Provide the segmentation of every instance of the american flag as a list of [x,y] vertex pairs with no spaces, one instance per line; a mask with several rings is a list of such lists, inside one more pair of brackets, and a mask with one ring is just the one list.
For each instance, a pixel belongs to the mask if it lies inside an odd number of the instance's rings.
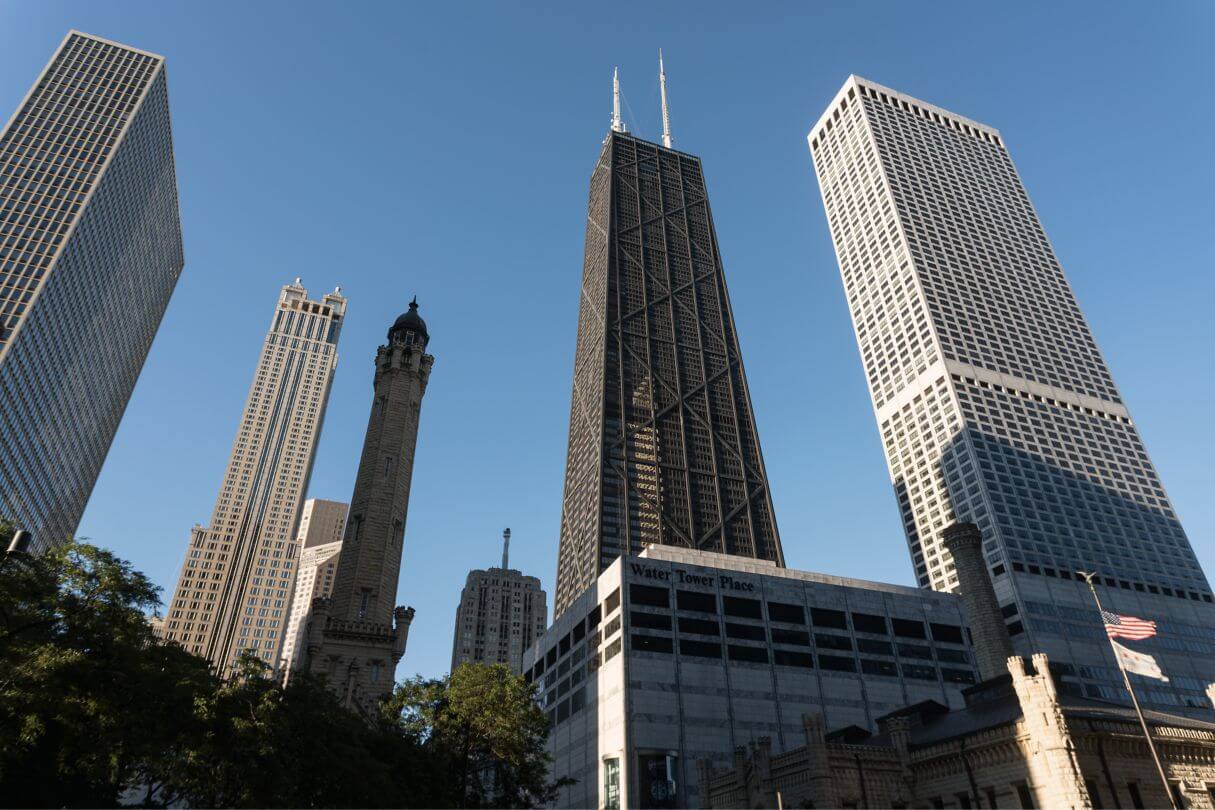
[[1145,639],[1156,635],[1156,622],[1129,616],[1123,616],[1103,610],[1102,614],[1103,622],[1109,639],[1120,637],[1135,640]]

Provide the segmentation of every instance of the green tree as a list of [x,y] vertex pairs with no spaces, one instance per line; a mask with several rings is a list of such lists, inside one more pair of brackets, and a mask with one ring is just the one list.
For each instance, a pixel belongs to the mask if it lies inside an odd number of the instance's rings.
[[237,675],[199,704],[204,732],[166,774],[166,794],[194,806],[219,807],[369,807],[411,805],[410,786],[418,780],[417,753],[407,736],[382,728],[372,728],[342,706],[324,685],[304,675],[293,677],[289,686],[283,689],[263,662],[249,652],[239,661]]
[[152,772],[190,737],[195,696],[215,687],[206,663],[173,645],[165,645],[155,638],[143,612],[159,604],[157,588],[122,559],[91,545],[71,543],[39,556],[17,553],[0,562],[0,793],[6,804],[21,806],[98,806],[115,804],[123,792]]
[[[558,786],[547,783],[547,719],[534,703],[535,689],[503,667],[463,666],[444,680],[415,679],[402,684],[386,704],[383,719],[371,726],[343,707],[322,681],[300,673],[284,688],[257,656],[246,655],[235,678],[223,682],[212,674],[208,662],[156,637],[145,617],[160,605],[158,589],[142,574],[111,553],[88,544],[69,543],[40,556],[19,553],[0,559],[0,804],[11,806],[99,807],[125,804],[249,807],[528,807],[550,800]],[[0,521],[0,541],[12,529]]]
[[549,758],[545,746],[549,729],[548,719],[535,703],[536,688],[501,664],[492,666],[464,664],[444,679],[430,680],[415,678],[400,684],[385,706],[385,717],[410,738],[419,741],[434,772],[444,778],[435,786],[438,805],[456,807],[530,807],[553,800],[559,787],[568,782],[548,783]]

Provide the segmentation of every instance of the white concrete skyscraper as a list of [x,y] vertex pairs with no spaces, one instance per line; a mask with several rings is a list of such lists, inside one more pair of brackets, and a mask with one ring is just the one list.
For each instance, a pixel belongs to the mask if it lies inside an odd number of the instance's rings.
[[296,569],[296,529],[337,361],[337,344],[347,302],[338,289],[313,302],[298,280],[282,288],[258,364],[209,526],[194,526],[181,572],[165,623],[164,634],[190,651],[210,659],[217,672],[225,675],[242,650],[250,648],[271,665],[277,662],[284,636]]
[[74,31],[68,34],[0,135],[0,514],[33,534],[34,548],[44,550],[71,537],[76,530],[184,264],[165,64],[161,56]]
[[318,499],[307,499],[302,509],[295,547],[295,554],[298,559],[287,627],[280,657],[280,667],[285,674],[289,673],[298,652],[302,650],[302,640],[313,598],[330,597],[340,555],[344,528],[348,511],[348,504]]
[[954,520],[976,523],[982,531],[986,561],[1019,651],[1046,651],[1054,661],[1069,662],[1088,695],[1121,699],[1125,694],[1090,595],[1075,573],[1079,569],[1098,571],[1107,610],[1157,620],[1161,632],[1143,646],[1159,659],[1172,680],[1148,690],[1148,702],[1160,707],[1204,708],[1203,684],[1215,679],[1215,606],[1205,577],[997,130],[856,77],[849,78],[808,137],[874,408],[919,584],[951,591],[958,581],[941,533]]

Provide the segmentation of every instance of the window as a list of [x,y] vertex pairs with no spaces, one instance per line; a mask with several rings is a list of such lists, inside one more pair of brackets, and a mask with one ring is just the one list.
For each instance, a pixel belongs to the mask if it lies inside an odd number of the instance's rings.
[[666,588],[635,584],[631,584],[630,589],[630,599],[633,604],[665,608],[669,608],[669,590]]
[[726,622],[726,635],[731,638],[760,641],[766,641],[765,632],[763,626],[748,625]]
[[968,655],[965,651],[942,648],[938,648],[936,652],[938,660],[945,662],[969,664],[970,660]]
[[677,600],[677,606],[679,610],[709,613],[718,613],[716,597],[714,594],[683,590],[677,590],[676,594]]
[[714,642],[708,642],[685,639],[680,639],[679,644],[679,650],[682,655],[700,657],[720,659],[722,656],[720,643]]
[[604,601],[603,606],[603,615],[609,615],[620,606],[620,594],[619,587],[610,593]]
[[870,659],[861,659],[861,666],[862,672],[866,674],[877,675],[892,677],[898,677],[898,672],[896,666],[893,661],[889,661]]
[[927,635],[922,621],[893,618],[892,623],[893,629],[896,636],[907,638],[926,639]]
[[763,663],[769,663],[768,652],[766,648],[730,644],[728,647],[728,655],[730,660],[735,661]]
[[958,644],[963,644],[964,642],[961,628],[957,626],[934,623],[930,623],[930,627],[933,639],[937,641]]
[[847,637],[830,634],[815,633],[815,644],[822,649],[848,651],[852,650],[852,641]]
[[678,617],[678,628],[680,633],[690,633],[703,635],[720,636],[720,628],[717,621],[698,619],[686,617]]
[[[1025,782],[1018,782],[1014,785],[1021,808],[1032,810],[1037,806],[1034,803],[1032,794],[1028,786]],[[1142,808],[1142,803],[1136,803],[1134,807]],[[1132,792],[1132,800],[1137,796],[1137,792]]]
[[975,683],[975,675],[970,671],[942,668],[941,673],[943,678],[946,682],[971,684]]
[[888,642],[865,639],[857,639],[857,649],[863,653],[893,656],[894,653],[892,644]]
[[847,629],[847,624],[846,615],[843,611],[821,608],[811,608],[811,619],[813,624],[818,627],[834,628],[839,629]]
[[813,668],[813,659],[812,655],[808,653],[791,651],[777,649],[773,651],[774,659],[776,665],[809,668]]
[[727,596],[723,597],[724,611],[726,615],[746,618],[759,619],[763,618],[760,601],[746,598]]
[[902,671],[905,678],[909,678],[923,680],[936,680],[936,671],[932,666],[916,665],[903,663],[902,667]]
[[932,660],[932,652],[930,647],[922,645],[904,644],[898,644],[897,648],[900,657],[928,660]]
[[586,620],[586,626],[588,630],[595,628],[599,625],[601,618],[601,609],[598,605],[588,613]]
[[620,810],[620,766],[619,759],[614,758],[603,760],[603,806],[604,810]]
[[674,650],[671,638],[640,635],[632,635],[631,640],[631,648],[635,651],[647,652],[670,653]]
[[769,620],[787,623],[805,624],[805,615],[804,608],[799,605],[788,604],[776,602],[768,602],[767,607]]
[[884,616],[852,612],[852,618],[853,626],[856,631],[876,634],[889,635],[885,617]]
[[662,630],[670,632],[671,628],[671,618],[667,615],[632,611],[630,614],[631,625],[636,628],[644,628]]
[[825,670],[855,672],[856,668],[855,661],[851,658],[828,655],[819,655],[818,660],[820,668]]
[[805,646],[810,646],[810,642],[809,633],[805,631],[792,630],[774,627],[770,629],[773,643],[790,644]]
[[619,638],[605,648],[603,661],[605,663],[621,651],[622,647],[622,639]]

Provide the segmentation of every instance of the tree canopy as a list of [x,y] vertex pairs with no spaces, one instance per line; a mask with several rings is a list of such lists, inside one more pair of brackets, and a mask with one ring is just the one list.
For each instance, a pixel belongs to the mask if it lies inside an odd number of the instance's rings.
[[[382,719],[370,725],[343,707],[323,682],[301,673],[286,686],[255,656],[243,658],[237,676],[224,682],[213,674],[207,661],[155,635],[146,616],[160,605],[158,587],[111,552],[83,543],[69,543],[38,556],[19,552],[0,559],[0,803],[7,806],[101,807],[118,805],[216,807],[528,807],[548,800],[556,786],[548,784],[547,719],[534,703],[534,687],[505,667],[463,666],[444,679],[405,681],[383,705]],[[12,528],[0,522],[1,555]]]

